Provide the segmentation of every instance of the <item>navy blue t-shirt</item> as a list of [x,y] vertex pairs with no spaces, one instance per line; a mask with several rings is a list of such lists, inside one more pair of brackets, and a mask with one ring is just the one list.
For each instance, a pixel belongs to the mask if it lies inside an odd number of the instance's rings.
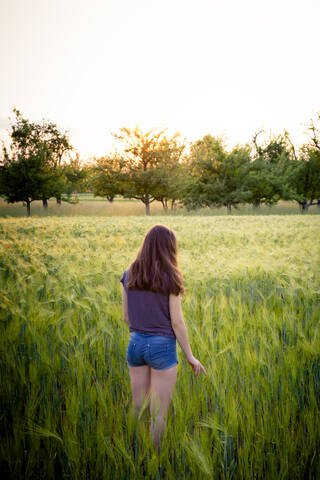
[[128,289],[127,287],[128,275],[128,268],[124,273],[120,281],[123,285],[127,294],[128,312],[130,326],[129,328],[130,332],[134,331],[154,335],[158,335],[172,338],[176,338],[174,331],[171,324],[171,320],[169,308],[169,293],[152,292],[148,290]]

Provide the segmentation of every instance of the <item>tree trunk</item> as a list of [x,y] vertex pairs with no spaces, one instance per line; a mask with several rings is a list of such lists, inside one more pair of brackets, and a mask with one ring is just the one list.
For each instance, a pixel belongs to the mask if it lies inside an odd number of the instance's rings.
[[309,205],[307,201],[305,202],[301,202],[301,209],[302,213],[306,213],[308,210]]
[[167,212],[167,208],[168,210],[167,205],[167,201],[164,199],[162,199],[161,202],[163,206],[164,211]]
[[254,200],[253,202],[253,206],[254,210],[256,208],[260,208],[260,201],[258,200]]
[[56,198],[56,200],[57,204],[61,205],[61,198]]
[[318,199],[317,202],[317,207],[320,208],[320,199]]
[[27,215],[29,218],[31,214],[30,205],[31,201],[30,203],[29,199],[26,200],[27,208]]
[[43,203],[43,206],[46,210],[48,207],[48,202],[46,198],[44,198],[42,199]]
[[147,196],[145,200],[146,214],[146,215],[150,215],[150,208],[149,197]]
[[171,202],[171,210],[173,210],[175,201],[174,198]]
[[227,203],[226,207],[227,205],[227,213],[230,214],[231,214],[231,204],[229,203]]

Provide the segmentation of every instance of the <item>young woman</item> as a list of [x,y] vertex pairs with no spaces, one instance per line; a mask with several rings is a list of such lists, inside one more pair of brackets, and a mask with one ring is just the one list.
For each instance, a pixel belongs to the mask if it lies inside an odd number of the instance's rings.
[[159,449],[162,436],[166,427],[166,419],[170,403],[177,379],[177,363],[176,340],[177,340],[196,376],[200,375],[201,371],[207,375],[203,365],[193,356],[189,343],[187,331],[183,318],[181,306],[181,297],[184,293],[183,281],[178,269],[177,256],[177,242],[174,233],[164,225],[156,225],[149,230],[138,252],[137,257],[125,272],[120,280],[123,284],[122,291],[123,315],[131,333],[126,356],[130,377],[134,413],[138,415],[145,399],[150,400],[151,426],[151,434],[154,445]]

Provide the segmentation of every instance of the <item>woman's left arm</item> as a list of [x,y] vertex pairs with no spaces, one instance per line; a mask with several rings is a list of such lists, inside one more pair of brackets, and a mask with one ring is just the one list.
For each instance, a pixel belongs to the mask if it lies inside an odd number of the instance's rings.
[[129,328],[130,326],[130,325],[128,313],[128,309],[127,294],[125,289],[122,284],[122,300],[123,312],[123,316],[124,320],[128,326]]

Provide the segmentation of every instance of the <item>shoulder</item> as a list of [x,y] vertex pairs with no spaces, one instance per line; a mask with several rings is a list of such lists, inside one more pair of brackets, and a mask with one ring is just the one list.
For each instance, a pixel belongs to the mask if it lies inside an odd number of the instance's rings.
[[126,285],[128,277],[128,270],[130,269],[126,269],[124,272],[120,281],[124,286]]

